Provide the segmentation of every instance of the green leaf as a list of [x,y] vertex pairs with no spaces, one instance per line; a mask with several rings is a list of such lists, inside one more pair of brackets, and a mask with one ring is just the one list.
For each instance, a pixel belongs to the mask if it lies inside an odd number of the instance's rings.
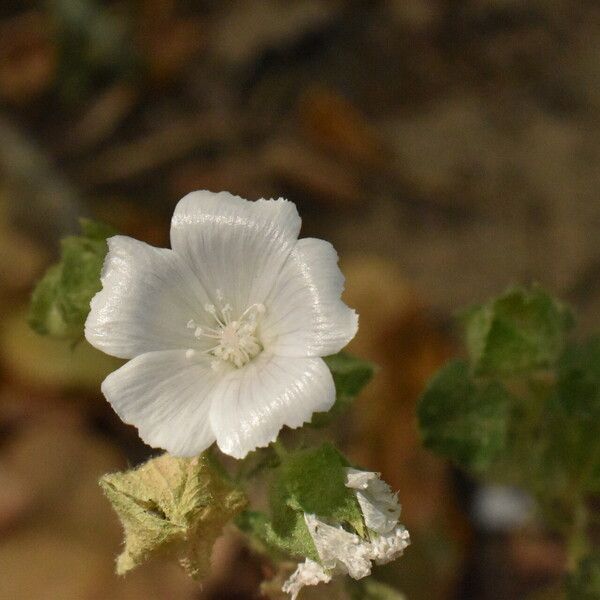
[[562,479],[569,485],[569,481],[573,479],[586,491],[600,493],[600,336],[596,336],[583,343],[569,346],[559,361],[556,390],[551,400],[553,404],[550,408],[554,417],[549,422],[550,428],[547,432],[548,462],[562,470]]
[[89,312],[91,299],[101,288],[100,275],[107,248],[106,239],[116,233],[112,228],[103,224],[81,219],[82,236],[69,236],[61,241],[61,261],[51,267],[33,292],[28,319],[31,327],[40,334],[62,339],[76,341],[82,338],[85,321]]
[[373,376],[375,372],[375,364],[355,357],[345,352],[340,353],[323,358],[332,373],[336,389],[336,400],[334,406],[327,413],[315,413],[310,424],[315,427],[322,427],[327,425],[338,415],[348,409],[354,400]]
[[330,444],[324,444],[316,449],[301,450],[290,454],[282,463],[278,470],[272,492],[272,508],[274,508],[274,523],[277,529],[281,518],[280,508],[284,506],[298,512],[313,514],[341,524],[347,524],[354,528],[360,535],[364,535],[362,513],[354,492],[346,487],[346,469],[349,465],[344,457]]
[[240,527],[251,534],[269,548],[285,554],[300,558],[307,557],[316,561],[320,560],[304,518],[305,513],[316,515],[324,520],[351,528],[360,535],[366,535],[360,506],[353,491],[346,487],[346,469],[349,465],[343,456],[329,443],[316,448],[294,451],[283,457],[280,466],[275,470],[270,493],[271,520],[259,513],[246,513],[237,521]]
[[221,533],[225,524],[236,516],[245,506],[246,498],[241,492],[229,484],[211,464],[205,454],[192,458],[177,458],[165,453],[133,470],[105,475],[100,480],[101,487],[117,513],[124,527],[125,542],[123,551],[117,560],[117,574],[123,574],[156,555],[162,553],[176,556],[189,575],[195,578],[203,577],[208,573],[212,546]]
[[485,304],[472,308],[463,315],[467,347],[473,371],[480,375],[495,375],[506,376],[517,375],[536,369],[552,367],[563,351],[566,333],[573,325],[573,316],[567,307],[551,297],[537,287],[527,288],[515,287]]
[[569,576],[567,583],[567,600],[600,600],[600,552],[597,552],[587,557],[579,564],[576,572]]
[[558,385],[559,397],[563,407],[568,414],[578,416],[600,424],[600,336],[596,336],[582,344],[569,346],[561,358],[558,371]]
[[236,519],[236,523],[241,530],[250,535],[268,549],[277,554],[302,558],[307,557],[319,562],[319,556],[309,531],[305,523],[303,514],[284,507],[282,515],[280,511],[278,522],[278,529],[274,528],[273,524],[264,513],[252,511],[245,511]]
[[62,338],[75,337],[78,332],[78,328],[71,328],[65,320],[59,301],[59,291],[62,274],[62,264],[56,264],[49,268],[34,290],[32,295],[28,320],[31,327],[39,334]]
[[511,398],[504,386],[498,382],[484,382],[472,380],[468,366],[465,362],[456,360],[450,363],[435,375],[422,396],[418,409],[419,424],[424,443],[430,449],[454,461],[459,465],[477,472],[485,471],[505,450],[510,412]]

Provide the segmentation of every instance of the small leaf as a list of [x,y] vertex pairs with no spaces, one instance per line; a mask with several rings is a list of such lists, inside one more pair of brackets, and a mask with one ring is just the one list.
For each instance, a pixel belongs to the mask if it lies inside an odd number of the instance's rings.
[[529,289],[518,287],[510,289],[499,297],[483,305],[472,308],[463,315],[466,337],[466,342],[473,371],[480,375],[517,375],[531,370],[551,367],[563,351],[566,333],[573,324],[572,314],[565,306],[536,287]]
[[600,599],[600,552],[596,552],[583,560],[579,564],[576,572],[570,576],[567,582],[567,600],[596,600]]
[[113,229],[106,225],[82,219],[80,223],[83,235],[64,238],[61,244],[61,261],[50,268],[34,290],[30,306],[29,321],[31,327],[37,332],[43,335],[76,341],[82,338],[85,321],[89,312],[91,299],[101,288],[100,275],[107,248],[106,239],[116,233]]
[[28,320],[31,327],[39,334],[59,338],[78,337],[78,328],[73,328],[66,322],[59,303],[59,291],[62,272],[62,264],[57,264],[50,267],[37,285],[32,295]]
[[333,418],[348,409],[354,400],[365,386],[372,378],[375,372],[375,365],[370,362],[357,358],[345,352],[340,353],[323,358],[332,373],[336,389],[336,400],[334,406],[327,413],[315,413],[310,424],[315,427],[323,427],[330,423]]
[[[324,444],[318,448],[297,451],[289,455],[279,467],[273,488],[272,501],[276,508],[285,506],[302,513],[307,513],[330,519],[336,523],[347,524],[354,528],[360,536],[364,534],[362,515],[359,504],[353,491],[346,487],[346,469],[349,465],[343,456],[330,444]],[[280,514],[274,512],[274,523],[277,529]]]
[[280,465],[274,472],[270,496],[271,519],[260,513],[246,513],[237,521],[240,527],[251,534],[269,548],[278,552],[302,559],[307,557],[317,561],[321,561],[304,518],[304,514],[313,514],[332,523],[343,525],[354,530],[361,536],[366,535],[360,506],[353,491],[346,487],[346,470],[348,464],[344,457],[330,444],[325,444],[321,447],[291,452],[284,457]]
[[193,458],[179,458],[164,454],[131,471],[104,475],[100,481],[101,487],[117,513],[124,527],[125,539],[124,550],[117,560],[117,574],[123,574],[159,553],[167,553],[177,556],[184,569],[194,578],[202,578],[208,573],[212,548],[215,541],[221,534],[224,525],[243,509],[246,503],[245,496],[223,479],[204,454]]
[[422,396],[418,410],[418,417],[424,444],[432,450],[454,461],[461,466],[478,471],[485,471],[505,449],[510,409],[510,397],[504,386],[497,382],[479,382],[471,379],[468,366],[465,362],[456,360],[450,363],[435,375]]

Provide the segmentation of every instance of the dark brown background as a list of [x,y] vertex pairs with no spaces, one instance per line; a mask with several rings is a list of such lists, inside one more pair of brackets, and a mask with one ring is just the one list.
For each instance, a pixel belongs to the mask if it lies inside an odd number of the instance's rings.
[[[0,598],[105,599],[250,597],[265,566],[232,538],[222,544],[215,558],[215,578],[202,593],[170,564],[156,563],[118,581],[112,574],[112,558],[119,549],[119,526],[95,484],[99,474],[140,460],[148,454],[133,432],[118,423],[99,393],[99,381],[114,365],[81,344],[73,356],[66,346],[37,338],[25,327],[24,312],[32,285],[56,255],[60,236],[74,231],[80,214],[103,219],[123,232],[158,245],[168,244],[168,219],[177,200],[191,189],[228,190],[248,198],[284,196],[296,202],[304,219],[303,234],[331,239],[340,253],[347,278],[346,300],[361,312],[361,329],[351,351],[380,363],[381,371],[336,433],[353,459],[378,470],[398,489],[414,544],[402,559],[378,575],[406,592],[409,598],[518,598],[555,580],[564,566],[561,547],[536,528],[482,537],[467,518],[468,486],[420,446],[414,420],[414,404],[427,378],[455,349],[450,317],[459,308],[497,293],[511,283],[537,281],[574,304],[581,314],[580,331],[600,326],[600,199],[600,6],[584,0],[405,0],[340,2],[332,0],[175,1],[171,0],[4,2],[0,6],[0,309]],[[319,588],[315,597],[333,597],[335,591]]]

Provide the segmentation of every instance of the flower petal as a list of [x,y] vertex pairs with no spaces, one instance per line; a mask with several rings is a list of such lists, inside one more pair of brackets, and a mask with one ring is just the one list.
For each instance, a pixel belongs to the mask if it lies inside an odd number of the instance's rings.
[[355,534],[345,531],[341,526],[334,527],[320,520],[315,515],[304,513],[305,522],[313,540],[323,566],[327,569],[346,572],[353,578],[358,580],[371,574],[370,554],[371,550],[370,544]]
[[330,582],[332,578],[330,574],[326,573],[320,564],[308,558],[303,563],[299,563],[296,570],[292,574],[284,583],[282,587],[282,592],[290,594],[290,600],[296,600],[302,588],[306,586],[313,586],[322,583],[326,583]]
[[261,337],[264,343],[273,353],[283,356],[325,356],[338,352],[355,336],[358,326],[358,317],[355,311],[346,306],[341,299],[345,279],[337,264],[337,254],[331,243],[311,238],[305,238],[298,241],[284,265],[277,282],[265,304],[267,308],[261,327]]
[[205,450],[215,439],[210,424],[209,416],[211,392],[219,379],[207,359],[186,358],[186,350],[170,350],[143,354],[133,359],[107,377],[102,384],[103,393],[122,420],[137,427],[141,438],[150,446],[163,448],[175,456],[193,456]]
[[346,471],[346,487],[356,490],[356,495],[363,514],[366,526],[371,530],[381,534],[387,534],[396,527],[402,510],[397,498],[397,494],[393,493],[389,485],[380,478],[380,474],[366,471],[360,471],[349,467]]
[[126,236],[115,236],[108,240],[109,249],[101,277],[103,288],[92,300],[85,328],[85,337],[92,345],[108,354],[122,358],[131,358],[146,352],[171,349],[183,349],[197,346],[193,333],[186,325],[191,318],[200,318],[203,306],[208,299],[198,280],[185,263],[172,250],[155,248]]
[[331,373],[321,358],[300,358],[292,359],[268,355],[264,352],[244,367],[228,374],[214,393],[215,401],[211,407],[210,418],[219,448],[224,452],[236,458],[242,458],[257,447],[264,447],[274,440],[284,425],[294,428],[309,420],[313,412],[329,410],[335,401],[335,389]]
[[294,204],[282,199],[251,202],[225,192],[196,191],[187,195],[177,205],[171,222],[171,243],[173,250],[185,258],[210,294],[214,295],[212,302],[217,305],[217,289],[238,314],[254,303],[263,303],[273,286],[282,265],[295,244],[300,229],[301,221]]

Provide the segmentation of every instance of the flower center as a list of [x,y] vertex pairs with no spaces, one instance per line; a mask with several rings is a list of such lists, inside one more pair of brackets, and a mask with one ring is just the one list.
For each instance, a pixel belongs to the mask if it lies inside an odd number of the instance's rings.
[[[263,347],[257,335],[258,319],[265,311],[264,304],[254,304],[250,306],[236,319],[232,319],[232,306],[228,303],[223,304],[223,293],[217,289],[217,299],[221,303],[217,306],[210,304],[206,304],[203,309],[215,320],[215,327],[208,327],[200,326],[192,319],[187,323],[187,327],[194,330],[194,335],[197,339],[208,338],[215,341],[215,345],[202,352],[216,357],[211,366],[216,370],[219,365],[219,359],[240,368],[249,362],[262,351]],[[191,349],[185,354],[189,357],[193,356],[195,350]]]

